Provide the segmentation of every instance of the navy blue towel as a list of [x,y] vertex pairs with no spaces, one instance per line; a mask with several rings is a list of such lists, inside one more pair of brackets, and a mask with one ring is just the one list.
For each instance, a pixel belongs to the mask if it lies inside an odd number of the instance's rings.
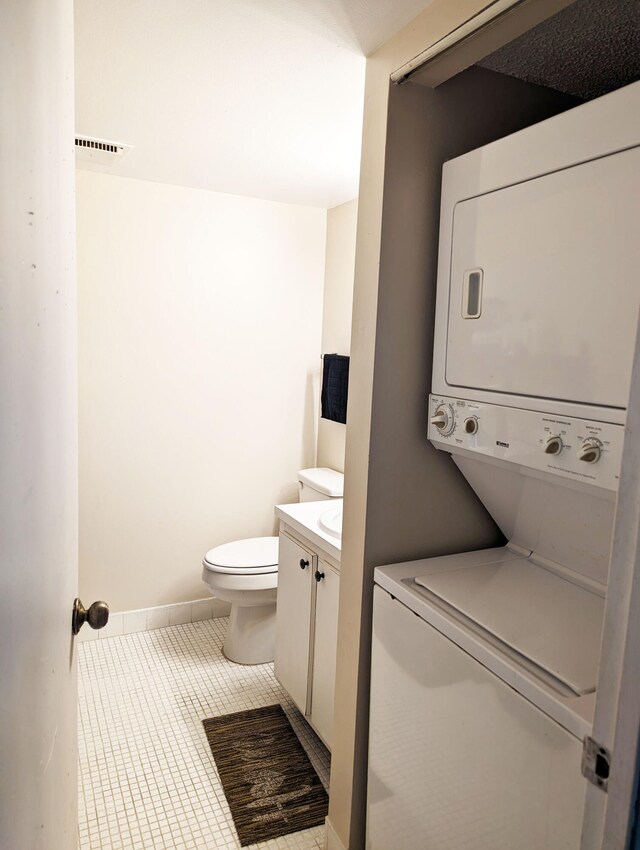
[[324,360],[322,389],[321,396],[322,418],[328,419],[346,424],[348,389],[349,367],[349,357],[336,354],[324,354]]

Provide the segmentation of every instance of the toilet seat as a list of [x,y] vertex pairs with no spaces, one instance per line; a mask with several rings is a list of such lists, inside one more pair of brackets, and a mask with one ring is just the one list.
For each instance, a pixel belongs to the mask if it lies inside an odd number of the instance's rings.
[[203,562],[204,568],[213,572],[237,575],[241,574],[252,575],[274,573],[278,571],[278,537],[259,537],[235,541],[213,548],[206,553]]

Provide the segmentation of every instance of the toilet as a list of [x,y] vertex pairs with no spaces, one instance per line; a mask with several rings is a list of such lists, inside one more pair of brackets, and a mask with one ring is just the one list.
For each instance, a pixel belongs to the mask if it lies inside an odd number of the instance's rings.
[[[274,657],[275,624],[278,569],[278,536],[269,536],[244,539],[223,544],[208,551],[204,556],[202,578],[212,596],[231,603],[230,621],[222,652],[229,661],[251,665],[272,662]],[[298,472],[300,502],[325,500],[343,497],[343,475],[335,470],[324,468],[310,468]]]

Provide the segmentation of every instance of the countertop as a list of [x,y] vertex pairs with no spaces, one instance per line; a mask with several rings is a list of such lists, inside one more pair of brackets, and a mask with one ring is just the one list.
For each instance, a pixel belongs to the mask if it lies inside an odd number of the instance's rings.
[[309,540],[313,547],[328,555],[340,564],[341,557],[341,539],[334,536],[320,527],[318,520],[322,514],[329,510],[343,505],[341,498],[328,500],[281,505],[275,506],[275,514],[281,521],[293,529],[300,536]]

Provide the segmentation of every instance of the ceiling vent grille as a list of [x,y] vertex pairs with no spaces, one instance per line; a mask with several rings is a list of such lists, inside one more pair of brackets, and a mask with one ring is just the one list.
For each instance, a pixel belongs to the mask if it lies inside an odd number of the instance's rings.
[[112,164],[121,159],[131,150],[132,146],[125,144],[102,139],[98,139],[84,136],[75,136],[75,147],[77,160],[93,162],[97,164]]

